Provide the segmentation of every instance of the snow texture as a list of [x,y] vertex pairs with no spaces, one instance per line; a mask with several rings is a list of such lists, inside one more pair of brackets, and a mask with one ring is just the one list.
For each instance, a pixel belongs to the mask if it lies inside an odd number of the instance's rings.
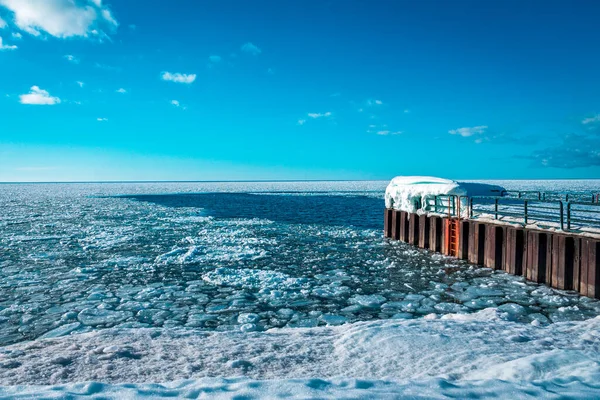
[[[147,329],[111,329],[59,338],[44,339],[7,346],[1,350],[0,381],[7,386],[0,389],[0,396],[59,398],[63,396],[102,396],[110,398],[215,396],[220,399],[247,396],[253,398],[286,396],[359,398],[366,397],[393,398],[400,395],[421,398],[508,396],[515,398],[597,398],[600,392],[600,317],[582,321],[561,322],[544,326],[507,321],[506,313],[518,311],[489,308],[473,314],[448,314],[442,317],[363,322],[339,326],[296,329],[273,329],[266,332],[205,332],[157,328]],[[171,382],[166,384],[150,384],[146,382]],[[26,387],[22,385],[54,385]]]
[[[505,189],[500,186],[482,183],[468,182],[459,182],[442,178],[423,176],[399,176],[392,179],[386,189],[385,196],[385,204],[386,208],[392,208],[398,210],[414,213],[421,209],[426,203],[426,197],[440,195],[473,196],[500,196]],[[466,201],[463,205],[466,210]]]

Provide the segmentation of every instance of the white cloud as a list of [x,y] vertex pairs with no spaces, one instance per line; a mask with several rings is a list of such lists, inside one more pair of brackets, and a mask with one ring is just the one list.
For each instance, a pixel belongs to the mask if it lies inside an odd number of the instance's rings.
[[82,89],[85,84],[83,83],[85,82],[80,81],[76,81],[77,85],[78,84]]
[[216,55],[213,55],[209,56],[209,61],[213,63],[218,63],[223,59],[220,56]]
[[178,100],[171,100],[170,104],[177,108],[179,108],[184,111],[187,110],[187,106],[182,105]]
[[452,130],[449,131],[449,133],[455,135],[459,135],[463,137],[469,137],[474,135],[483,134],[488,128],[488,126],[476,126],[474,127],[465,127]]
[[164,72],[161,77],[162,79],[166,81],[170,81],[179,83],[183,83],[190,84],[194,82],[196,78],[196,74],[186,74],[176,73]]
[[15,32],[11,34],[12,38],[17,39],[17,40],[22,39],[22,35],[18,32]]
[[598,114],[592,117],[586,118],[582,120],[582,124],[586,125],[595,123],[600,122],[600,114]]
[[369,99],[366,101],[366,105],[369,107],[377,106],[382,105],[383,105],[383,103],[382,101],[377,99],[373,100],[374,99]]
[[5,20],[3,20],[0,16],[0,29],[2,29],[8,26],[8,25]]
[[20,104],[43,105],[53,105],[58,104],[62,101],[57,97],[50,96],[50,94],[46,91],[41,89],[37,86],[32,86],[29,93],[27,94],[20,95]]
[[241,51],[251,54],[255,56],[256,56],[262,53],[262,50],[252,43],[248,42],[241,46]]
[[115,91],[118,93],[124,94],[127,93],[127,92],[128,91],[123,88],[119,88],[119,89]]
[[64,58],[70,62],[74,63],[75,64],[79,64],[80,62],[80,60],[76,57],[72,55],[65,55]]
[[309,117],[314,119],[326,117],[329,117],[333,114],[330,112],[326,112],[324,113],[308,113],[308,115]]
[[22,30],[34,36],[39,36],[45,33],[58,38],[99,36],[106,36],[105,31],[110,33],[114,32],[118,25],[110,10],[98,0],[0,0],[0,4],[13,12],[15,25]]
[[97,118],[97,121],[100,122],[106,122],[109,120],[106,118]]
[[18,48],[16,45],[7,45],[3,44],[3,40],[1,36],[0,38],[0,51],[7,50],[14,50]]
[[405,109],[402,111],[406,114],[410,113],[410,110],[409,109]]
[[305,124],[306,122],[306,120],[304,119],[300,119],[296,122],[298,123],[296,124],[301,126]]
[[385,136],[386,135],[396,135],[404,133],[401,131],[396,131],[384,130],[380,130],[376,132],[376,134]]

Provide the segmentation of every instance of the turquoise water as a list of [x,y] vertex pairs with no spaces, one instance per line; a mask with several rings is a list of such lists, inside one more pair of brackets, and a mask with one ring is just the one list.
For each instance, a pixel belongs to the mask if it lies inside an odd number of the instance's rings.
[[[277,327],[310,327],[379,319],[418,318],[431,314],[470,313],[492,306],[502,308],[514,321],[547,324],[554,321],[586,319],[599,314],[600,306],[596,301],[525,282],[520,278],[484,269],[382,238],[384,182],[189,183],[55,184],[0,184],[0,205],[3,212],[0,221],[0,345],[115,327],[155,327],[209,330],[261,331]],[[598,189],[598,181],[555,181],[553,188]],[[538,190],[541,182],[516,181],[500,183],[511,189]]]

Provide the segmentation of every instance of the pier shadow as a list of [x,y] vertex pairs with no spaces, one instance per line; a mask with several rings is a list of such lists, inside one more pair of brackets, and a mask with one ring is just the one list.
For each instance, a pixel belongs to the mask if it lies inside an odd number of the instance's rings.
[[127,195],[118,197],[153,203],[167,207],[181,207],[202,209],[204,214],[219,218],[256,218],[291,224],[313,224],[351,226],[366,229],[381,229],[383,221],[384,200],[365,196],[287,195],[263,195],[244,193],[202,193],[200,194],[169,194],[147,195]]

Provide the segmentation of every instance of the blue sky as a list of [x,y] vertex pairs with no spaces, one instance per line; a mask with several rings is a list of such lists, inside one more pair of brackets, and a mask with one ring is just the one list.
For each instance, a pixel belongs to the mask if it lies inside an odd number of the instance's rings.
[[600,178],[600,31],[597,27],[600,1],[576,1],[266,1],[0,0],[0,181],[336,179],[388,179],[396,175],[433,175],[456,179]]

